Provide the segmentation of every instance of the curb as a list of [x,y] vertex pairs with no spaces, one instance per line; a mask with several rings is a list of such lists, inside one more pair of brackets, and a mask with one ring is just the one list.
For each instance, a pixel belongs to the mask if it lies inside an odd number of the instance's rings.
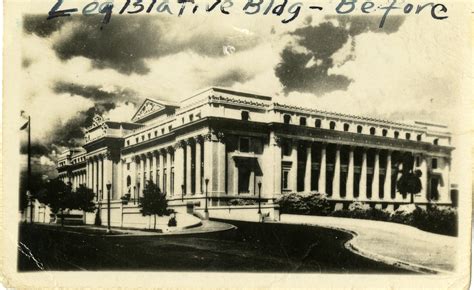
[[[334,226],[313,224],[309,223],[300,223],[300,225],[313,226],[337,230],[353,235],[351,239],[344,243],[345,248],[353,253],[372,260],[378,262],[397,267],[403,269],[411,271],[422,274],[452,274],[452,272],[435,268],[424,266],[417,264],[404,261],[394,258],[385,256],[366,250],[356,247],[353,243],[357,238],[359,236],[357,232],[342,228]],[[284,224],[293,224],[295,223],[278,222]]]

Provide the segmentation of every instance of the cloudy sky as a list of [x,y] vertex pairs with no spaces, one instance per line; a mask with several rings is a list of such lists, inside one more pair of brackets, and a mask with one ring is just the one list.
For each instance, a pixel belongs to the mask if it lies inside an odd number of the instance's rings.
[[457,53],[459,32],[449,27],[449,21],[437,22],[421,17],[390,17],[383,29],[377,28],[381,17],[373,16],[338,17],[301,15],[289,24],[282,24],[279,19],[267,16],[242,17],[213,14],[188,17],[144,16],[113,16],[110,23],[100,29],[102,18],[77,16],[57,18],[46,21],[44,15],[24,17],[22,41],[23,107],[40,126],[34,126],[35,152],[40,156],[51,156],[51,150],[80,145],[84,127],[90,125],[92,116],[97,112],[113,120],[128,121],[145,97],[177,101],[204,87],[216,85],[268,94],[281,101],[334,111],[398,120],[423,119],[455,125],[454,114],[459,96],[463,58]]

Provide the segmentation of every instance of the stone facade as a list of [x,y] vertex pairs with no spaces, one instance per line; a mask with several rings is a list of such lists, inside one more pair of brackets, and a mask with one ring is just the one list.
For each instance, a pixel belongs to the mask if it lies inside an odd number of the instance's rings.
[[93,189],[99,201],[106,198],[106,183],[112,183],[111,200],[118,200],[127,193],[135,201],[142,195],[144,184],[151,179],[168,195],[170,205],[179,208],[203,207],[207,192],[209,208],[225,206],[230,199],[259,199],[267,207],[283,194],[290,192],[325,192],[338,208],[356,200],[363,201],[381,208],[395,208],[411,199],[397,193],[396,184],[403,166],[409,166],[421,172],[422,192],[415,197],[415,203],[450,204],[449,179],[451,156],[451,137],[445,126],[423,122],[409,124],[316,110],[277,103],[270,97],[213,87],[185,99],[178,104],[146,99],[129,122],[113,122],[96,117],[92,126],[86,130],[84,148],[67,150],[58,161],[59,176],[76,187],[81,183]]

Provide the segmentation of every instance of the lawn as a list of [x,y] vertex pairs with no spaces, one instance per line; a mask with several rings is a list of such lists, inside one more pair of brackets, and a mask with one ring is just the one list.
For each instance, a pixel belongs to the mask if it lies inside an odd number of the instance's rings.
[[[282,272],[394,273],[406,273],[405,271],[361,257],[345,249],[343,245],[351,237],[347,233],[323,228],[299,225],[263,224],[244,222],[230,222],[239,228],[227,232],[174,236],[106,236],[101,232],[84,234],[79,232],[62,231],[56,227],[36,225],[20,225],[20,240],[29,250],[44,270],[115,270],[198,271]],[[19,263],[18,267],[20,271],[34,271],[41,270],[36,261],[19,251]]]

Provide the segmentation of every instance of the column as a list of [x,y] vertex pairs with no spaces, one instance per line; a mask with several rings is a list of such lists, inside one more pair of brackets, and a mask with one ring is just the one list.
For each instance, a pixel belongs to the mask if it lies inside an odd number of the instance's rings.
[[327,144],[326,143],[322,143],[321,146],[321,153],[320,170],[320,174],[318,182],[318,188],[319,192],[324,193],[326,193],[326,148]]
[[[166,169],[167,173],[166,178],[166,191],[168,195],[171,195],[171,166],[172,168],[171,161],[172,148],[167,148],[166,153],[167,158],[166,159]],[[174,195],[176,195],[176,188],[174,188]]]
[[273,166],[273,191],[274,197],[278,197],[282,192],[281,193],[282,184],[282,180],[281,176],[282,172],[282,155],[281,142],[281,138],[277,136],[272,132],[273,136],[273,138],[271,138],[271,142],[270,147],[272,151],[272,162],[269,166]]
[[139,197],[143,196],[143,191],[145,184],[145,161],[146,157],[145,155],[141,155],[140,158],[140,165],[139,170],[140,174],[140,178],[139,182],[140,184],[138,196]]
[[131,185],[131,186],[130,190],[131,198],[136,198],[137,193],[136,189],[137,191],[137,163],[136,156],[132,156],[132,160],[130,166]]
[[[204,137],[204,144],[203,142],[204,150],[204,154],[203,171],[204,180],[208,179],[209,180],[208,185],[208,192],[211,192],[213,187],[213,182],[212,161],[212,157],[213,159],[212,150],[212,140],[211,134],[206,134]],[[204,184],[203,190],[205,194],[206,188],[206,184],[204,182]]]
[[159,169],[160,175],[159,173],[159,178],[157,177],[156,183],[163,192],[166,192],[166,188],[163,187],[164,183],[163,181],[164,167],[165,166],[164,161],[166,154],[167,153],[163,150],[161,150],[157,153],[159,153]]
[[392,178],[392,162],[391,158],[392,152],[391,150],[387,150],[387,154],[386,171],[384,185],[384,190],[383,199],[388,200],[386,199],[391,199]]
[[184,145],[182,142],[178,142],[175,146],[175,171],[174,169],[175,174],[174,179],[175,177],[174,184],[174,193],[176,196],[180,196],[185,193],[183,191],[182,185],[184,185],[184,161],[185,163],[184,156]]
[[151,180],[150,175],[151,168],[152,154],[148,153],[146,153],[145,156],[145,167],[144,172],[145,170],[144,179],[144,185],[143,187],[144,189],[149,180]]
[[379,176],[380,172],[379,157],[379,149],[375,149],[374,162],[373,174],[372,185],[372,194],[371,198],[374,200],[379,200]]
[[445,157],[443,160],[445,164],[444,163],[444,167],[442,170],[442,182],[439,187],[439,192],[440,196],[439,197],[439,201],[445,203],[452,203],[452,202],[450,194],[450,182],[449,178],[450,170],[450,165],[451,161],[449,157]]
[[111,191],[111,197],[113,196],[112,195],[115,190],[115,188],[113,188],[113,179],[112,174],[113,163],[110,156],[108,156],[104,158],[103,163],[103,199],[106,200],[107,198],[107,184],[110,183],[112,184]]
[[103,158],[101,155],[98,160],[98,176],[97,183],[99,200],[102,200],[103,198],[103,162]]
[[307,143],[306,152],[305,176],[304,183],[304,191],[306,192],[310,192],[311,190],[311,184],[312,172],[311,168],[312,162],[312,153],[311,151],[312,147],[312,143],[310,142]]
[[156,179],[157,168],[158,160],[157,162],[158,154],[160,154],[156,151],[155,150],[152,154],[152,168],[150,176],[150,180],[151,180],[157,185],[158,185],[158,181]]
[[420,160],[420,164],[421,178],[420,176],[421,184],[420,201],[423,202],[427,202],[428,200],[428,190],[427,192],[428,184],[428,174],[426,157],[423,153],[419,155]]
[[114,199],[118,199],[119,197],[123,196],[123,182],[124,178],[123,163],[121,158],[119,158],[117,162],[116,169],[117,167],[117,180],[113,182],[116,184],[116,188],[114,192]]
[[366,200],[367,198],[367,152],[366,148],[362,148],[362,161],[360,178],[359,187],[359,198]]
[[201,155],[201,144],[202,140],[200,138],[196,138],[195,141],[195,157],[196,155],[195,162],[195,175],[196,177],[195,182],[196,194],[202,194],[203,190],[202,189],[201,167],[202,160]]
[[351,200],[355,199],[354,198],[354,165],[354,148],[353,146],[349,146],[349,155],[348,170],[346,184],[346,199]]
[[92,162],[92,166],[93,170],[92,171],[92,187],[94,194],[95,192],[96,200],[97,200],[99,192],[98,191],[98,160],[97,160],[94,158]]
[[217,164],[218,168],[217,175],[218,178],[217,187],[219,194],[223,194],[227,192],[225,186],[227,178],[226,163],[227,162],[226,157],[226,143],[225,136],[222,132],[218,132],[220,133],[217,133],[217,141],[219,141],[215,143],[217,147]]
[[186,194],[191,196],[192,192],[192,163],[192,150],[191,141],[187,139],[186,144],[186,157],[185,164],[186,169],[185,174],[186,172],[186,180],[185,178],[186,184],[185,183],[186,188]]
[[298,144],[297,141],[293,140],[292,142],[292,146],[291,157],[290,155],[291,160],[290,179],[290,187],[292,192],[297,192],[297,162],[298,164],[297,155],[297,148]]
[[340,198],[340,173],[341,169],[340,164],[340,145],[336,144],[335,161],[334,167],[334,171],[332,191],[332,197],[336,199]]

